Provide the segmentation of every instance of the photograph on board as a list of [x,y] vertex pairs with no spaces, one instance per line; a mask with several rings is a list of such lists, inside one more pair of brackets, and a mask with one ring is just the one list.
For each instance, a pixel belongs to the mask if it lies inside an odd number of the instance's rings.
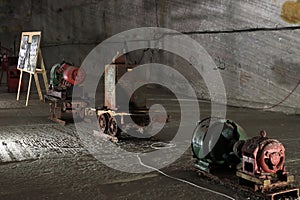
[[28,41],[29,39],[29,35],[24,35],[22,38],[20,50],[19,55],[18,64],[17,68],[19,69],[23,69],[25,68],[26,58],[28,56],[29,52],[28,49],[29,51],[29,45]]
[[38,48],[39,40],[40,36],[39,35],[36,35],[32,36],[32,42],[30,48],[30,56],[29,63],[30,69],[27,70],[29,71],[33,71],[31,72],[35,71],[36,66],[37,64]]
[[[16,68],[29,72],[34,72],[36,68],[37,64],[38,56],[38,52],[40,39],[40,35],[23,35],[21,41],[20,50],[19,54],[18,67]],[[30,40],[30,36],[31,38],[31,43]]]

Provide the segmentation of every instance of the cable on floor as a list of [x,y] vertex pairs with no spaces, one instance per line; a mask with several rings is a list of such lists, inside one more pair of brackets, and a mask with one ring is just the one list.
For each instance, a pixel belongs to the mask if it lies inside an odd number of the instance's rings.
[[158,150],[163,149],[172,148],[176,147],[176,145],[172,143],[158,142],[154,142],[156,143],[153,143],[149,146],[153,149]]
[[185,183],[192,186],[197,188],[200,189],[216,194],[220,196],[222,196],[228,199],[235,200],[234,198],[223,193],[218,192],[207,188],[202,187],[191,182],[175,177],[169,175],[163,172],[162,171],[151,166],[149,166],[145,164],[141,161],[141,159],[137,153],[137,157],[138,159],[140,164],[143,166],[153,170],[156,171],[164,176],[174,180],[181,181],[179,182]]

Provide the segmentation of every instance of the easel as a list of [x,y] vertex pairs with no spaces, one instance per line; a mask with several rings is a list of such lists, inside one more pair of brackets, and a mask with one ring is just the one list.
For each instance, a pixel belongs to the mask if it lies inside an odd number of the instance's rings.
[[[47,92],[48,90],[48,83],[44,62],[41,51],[40,47],[40,44],[41,32],[22,32],[22,35],[20,48],[20,52],[18,64],[18,70],[20,70],[20,77],[19,81],[17,97],[17,101],[19,100],[20,94],[21,85],[23,76],[23,73],[26,72],[30,74],[27,92],[26,102],[26,106],[28,106],[29,97],[30,93],[32,79],[32,75],[34,76],[39,98],[42,102],[43,96],[41,88],[39,81],[38,74],[42,74],[45,88]],[[37,66],[38,60],[40,63],[39,67]],[[32,49],[28,48],[31,44],[32,48]],[[35,37],[34,42],[32,41],[34,36]],[[25,62],[30,64],[24,65]],[[30,55],[28,52],[30,49]],[[26,52],[25,54],[23,53]]]

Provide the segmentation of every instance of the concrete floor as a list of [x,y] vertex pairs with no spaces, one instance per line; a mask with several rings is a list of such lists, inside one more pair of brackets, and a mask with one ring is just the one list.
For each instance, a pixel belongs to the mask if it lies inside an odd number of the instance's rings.
[[[15,101],[16,94],[7,93],[3,84],[0,88],[0,170],[1,175],[0,184],[0,199],[104,199],[227,199],[215,194],[166,177],[156,172],[144,174],[130,174],[111,169],[91,156],[82,144],[76,132],[74,124],[68,124],[64,127],[48,120],[49,106],[38,100],[37,95],[33,93],[28,107],[25,107],[25,98],[23,94],[19,103]],[[241,108],[228,107],[227,117],[235,121],[245,129],[250,137],[257,135],[261,129],[266,129],[269,137],[276,138],[286,146],[286,168],[295,176],[296,180],[300,181],[300,148],[300,140],[298,130],[300,130],[300,117],[278,113],[258,111]],[[223,193],[237,199],[255,199],[255,197],[199,177],[193,169],[193,158],[189,148],[177,161],[162,169],[166,174],[183,179],[212,190]],[[154,140],[122,139],[118,145],[122,148],[137,151],[149,149]],[[178,121],[176,109],[173,109],[173,116],[166,130],[157,136],[157,140],[165,140],[171,135]],[[201,116],[208,116],[210,112],[209,103],[199,102],[201,110]],[[166,106],[175,107],[171,100]]]

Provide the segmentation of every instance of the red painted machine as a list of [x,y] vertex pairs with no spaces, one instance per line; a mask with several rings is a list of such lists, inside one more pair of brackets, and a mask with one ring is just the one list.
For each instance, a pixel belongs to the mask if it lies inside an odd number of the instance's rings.
[[50,83],[48,93],[44,96],[45,101],[49,103],[51,107],[50,112],[50,119],[54,121],[58,122],[65,125],[65,121],[61,118],[71,118],[72,115],[78,118],[83,119],[85,115],[85,110],[84,110],[87,106],[87,102],[82,90],[82,96],[77,98],[79,100],[75,101],[72,97],[73,87],[77,87],[80,88],[80,84],[84,82],[85,78],[85,71],[69,63],[63,62],[59,64],[55,64],[51,69],[50,74]]
[[80,85],[85,79],[85,71],[71,64],[64,62],[63,63],[54,65],[51,70],[50,73],[50,89],[51,89],[55,88],[56,90],[65,89],[72,86],[76,85]]
[[294,176],[288,173],[285,168],[285,149],[282,143],[277,140],[268,138],[265,131],[261,131],[261,135],[249,139],[245,141],[240,141],[234,145],[239,146],[234,148],[239,152],[235,152],[242,156],[241,162],[241,166],[238,165],[236,175],[241,179],[240,183],[244,183],[245,181],[249,184],[250,182],[254,187],[254,191],[259,191],[267,194],[272,200],[276,196],[283,194],[290,194],[294,197],[299,197],[299,189],[292,187],[294,180]]
[[262,131],[260,136],[254,137],[248,140],[246,140],[241,149],[242,155],[242,160],[243,166],[242,171],[247,174],[253,175],[257,174],[261,175],[267,173],[271,173],[284,172],[285,170],[284,166],[285,156],[285,149],[282,143],[274,139],[270,139],[266,137],[266,132]]

